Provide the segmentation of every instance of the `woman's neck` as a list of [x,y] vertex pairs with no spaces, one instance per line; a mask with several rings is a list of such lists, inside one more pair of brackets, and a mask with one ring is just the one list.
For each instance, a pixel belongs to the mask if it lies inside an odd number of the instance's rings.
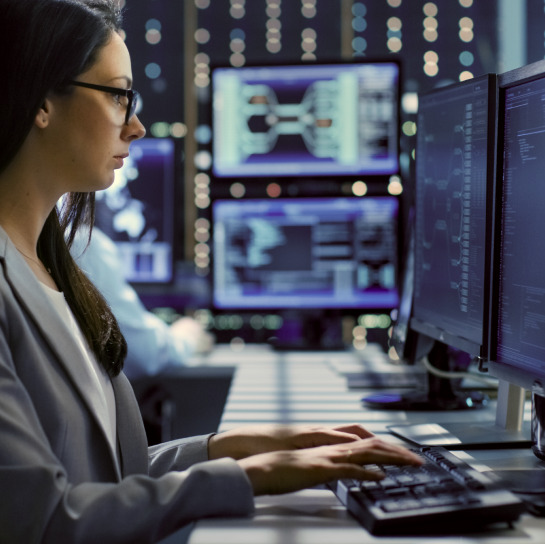
[[36,176],[29,175],[24,169],[17,169],[11,164],[0,176],[0,224],[13,242],[21,251],[32,258],[37,258],[37,243],[46,220],[56,203],[54,196],[48,195],[43,183],[38,180]]
[[48,215],[51,211],[51,205],[47,203],[47,199],[40,195],[42,191],[32,190],[32,184],[28,182],[28,178],[22,179],[12,176],[8,179],[5,171],[0,178],[0,224],[18,251],[27,263],[39,281],[52,288],[58,290],[49,270],[42,262],[37,253],[38,240]]

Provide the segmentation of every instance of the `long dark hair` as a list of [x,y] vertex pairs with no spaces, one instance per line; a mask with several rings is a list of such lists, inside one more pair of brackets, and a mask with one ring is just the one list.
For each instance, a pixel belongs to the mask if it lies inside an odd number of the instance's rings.
[[[110,40],[113,32],[119,31],[121,26],[121,14],[116,0],[0,0],[0,51],[4,52],[0,58],[0,72],[3,76],[0,88],[0,173],[8,166],[23,144],[48,93],[53,92],[69,92],[66,83],[85,71],[96,61],[99,52]],[[127,347],[116,320],[103,297],[76,264],[70,253],[70,247],[79,228],[87,224],[91,233],[94,216],[94,193],[71,193],[65,196],[62,207],[53,209],[46,221],[38,241],[38,256],[52,272],[52,276],[64,295],[82,331],[98,360],[112,377],[122,370]]]

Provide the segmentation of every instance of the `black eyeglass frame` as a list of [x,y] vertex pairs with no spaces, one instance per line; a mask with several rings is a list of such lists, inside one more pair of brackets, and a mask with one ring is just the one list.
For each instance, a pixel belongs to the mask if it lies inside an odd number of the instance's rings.
[[129,100],[127,107],[125,118],[125,124],[128,125],[131,118],[134,116],[140,95],[135,89],[126,89],[114,87],[98,85],[95,84],[78,81],[73,80],[68,83],[72,85],[92,89],[116,95],[125,96]]

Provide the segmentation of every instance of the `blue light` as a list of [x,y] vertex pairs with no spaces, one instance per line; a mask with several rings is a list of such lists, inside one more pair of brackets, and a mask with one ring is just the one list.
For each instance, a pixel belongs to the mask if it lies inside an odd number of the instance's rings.
[[362,17],[366,15],[367,11],[366,5],[360,2],[355,2],[352,8],[352,12],[354,16],[359,17],[357,16]]
[[353,18],[352,25],[353,29],[357,32],[362,32],[366,30],[367,26],[367,21],[362,17],[358,17]]

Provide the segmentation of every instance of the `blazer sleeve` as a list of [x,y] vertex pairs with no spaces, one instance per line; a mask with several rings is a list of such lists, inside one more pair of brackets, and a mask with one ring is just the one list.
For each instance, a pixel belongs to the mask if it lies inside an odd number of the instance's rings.
[[[29,334],[25,335],[24,319],[6,311],[5,300],[0,297],[0,542],[96,544],[123,543],[135,544],[157,542],[191,521],[214,516],[249,515],[253,510],[253,495],[251,485],[244,472],[233,459],[206,461],[206,437],[170,444],[159,450],[150,452],[150,472],[133,473],[121,480],[99,477],[73,478],[58,453],[60,446],[51,444],[52,430],[46,427],[51,420],[37,410],[35,401],[45,395],[61,394],[56,388],[62,385],[68,393],[69,382],[50,373],[47,359],[39,359],[41,351],[32,347],[36,340]],[[64,445],[63,455],[74,457],[72,467],[91,463],[95,452],[83,451],[70,441],[69,430],[56,429],[56,436]],[[46,365],[52,384],[41,380],[29,381],[30,370],[25,372],[25,381],[19,374],[19,367],[31,368],[37,364]],[[83,411],[78,417],[81,421],[88,417]]]
[[[243,516],[251,514],[254,508],[251,486],[245,474],[233,460],[227,458],[197,464],[183,472],[169,472],[159,478],[153,478],[146,475],[133,475],[115,484],[105,484],[91,483],[72,486],[66,480],[57,478],[58,502],[52,513],[41,542],[57,544],[61,542],[100,544],[119,543],[136,544],[157,542],[190,522],[209,517],[220,516]],[[30,542],[27,535],[15,535],[11,542]]]
[[[231,458],[197,463],[182,471],[168,471],[158,478],[148,474],[134,474],[118,482],[83,482],[75,484],[68,479],[66,472],[50,447],[34,410],[29,396],[6,360],[7,356],[5,338],[0,334],[0,487],[0,542],[33,542],[50,543],[69,542],[73,544],[150,543],[164,538],[184,525],[199,519],[215,516],[249,515],[253,510],[253,495],[251,485],[242,469]],[[180,457],[189,447],[187,463],[203,454],[204,439],[166,446],[151,459],[159,462],[156,472],[163,472],[167,466],[181,464]]]
[[211,434],[205,435],[175,440],[152,446],[148,448],[149,468],[149,474],[155,477],[159,477],[167,472],[174,470],[178,471],[185,470],[197,463],[208,461],[208,442]]

